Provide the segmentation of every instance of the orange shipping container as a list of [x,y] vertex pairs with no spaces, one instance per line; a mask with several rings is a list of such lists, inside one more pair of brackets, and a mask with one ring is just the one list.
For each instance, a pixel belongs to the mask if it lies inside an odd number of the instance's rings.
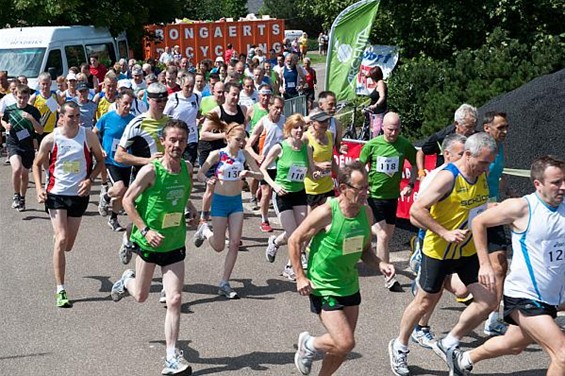
[[146,30],[155,37],[145,39],[145,59],[150,57],[158,58],[163,51],[165,46],[172,47],[179,44],[183,56],[192,57],[193,64],[207,58],[214,60],[217,56],[223,56],[224,49],[230,42],[238,53],[247,53],[251,45],[257,45],[267,52],[272,48],[278,53],[282,52],[282,42],[284,34],[284,20],[270,19],[268,20],[251,20],[228,22],[224,21],[208,22],[198,22],[183,24],[153,25],[146,26]]

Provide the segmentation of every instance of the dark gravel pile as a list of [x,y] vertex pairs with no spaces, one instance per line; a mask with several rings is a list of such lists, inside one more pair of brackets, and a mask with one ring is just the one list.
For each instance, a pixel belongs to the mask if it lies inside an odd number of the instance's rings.
[[[479,108],[479,120],[486,111],[501,111],[507,113],[510,129],[505,143],[507,154],[506,167],[529,170],[531,163],[536,157],[548,154],[553,154],[565,159],[565,69],[555,73],[539,77],[520,87],[508,93],[498,96]],[[408,221],[401,220],[391,243],[391,250],[407,249],[410,237],[415,233]],[[533,186],[528,178],[509,176],[509,184],[516,193],[520,195],[528,194],[533,191]]]
[[[508,156],[505,167],[529,170],[532,161],[537,157],[548,154],[553,154],[565,159],[565,69],[555,73],[539,77],[515,90],[495,98],[479,108],[480,119],[486,111],[502,111],[507,113],[510,126],[509,132],[505,144]],[[528,178],[514,177],[510,176],[509,184],[520,195],[526,194],[533,191],[533,187]]]

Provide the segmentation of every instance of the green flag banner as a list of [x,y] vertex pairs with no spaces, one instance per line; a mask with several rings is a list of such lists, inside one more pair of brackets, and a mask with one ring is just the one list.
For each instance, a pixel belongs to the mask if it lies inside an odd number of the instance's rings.
[[368,44],[371,29],[380,1],[381,0],[362,0],[348,7],[340,13],[333,23],[330,34],[326,67],[326,80],[325,85],[326,89],[335,92],[338,101],[349,100],[355,98],[355,82],[363,57],[363,52]]

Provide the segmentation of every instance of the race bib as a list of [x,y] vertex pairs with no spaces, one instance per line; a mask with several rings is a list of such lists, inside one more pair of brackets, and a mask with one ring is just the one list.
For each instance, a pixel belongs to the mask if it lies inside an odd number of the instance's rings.
[[176,227],[180,226],[183,217],[182,213],[168,213],[164,215],[162,223],[162,227],[163,229],[167,228]]
[[296,86],[296,82],[287,82],[287,88],[295,88]]
[[118,146],[120,141],[120,139],[113,139],[111,147],[111,151],[114,152],[116,152]]
[[342,251],[343,255],[345,255],[355,253],[359,253],[363,251],[363,247],[364,237],[363,235],[358,235],[360,236],[355,236],[346,238],[343,240]]
[[484,204],[474,208],[469,211],[468,219],[468,223],[467,228],[470,229],[471,229],[473,219],[478,215],[483,212],[487,209],[487,205],[486,203]]
[[292,182],[300,182],[304,181],[306,175],[307,169],[307,167],[292,165],[291,165],[288,172],[287,176],[287,180],[291,181]]
[[78,161],[64,161],[62,165],[63,172],[69,174],[74,174],[79,173],[80,169],[80,162]]
[[189,126],[189,132],[188,139],[188,143],[194,143],[198,142],[198,129],[196,125],[192,125],[194,126]]
[[377,157],[377,162],[376,171],[379,172],[386,174],[390,176],[399,171],[399,157],[397,156],[395,157]]
[[559,239],[552,239],[550,240],[545,240],[541,242],[541,247],[544,257],[544,265],[550,268],[561,267],[565,262],[565,240]]
[[21,141],[22,140],[26,139],[26,138],[30,137],[30,134],[28,130],[27,129],[23,129],[17,132],[16,133],[17,139]]
[[234,181],[239,179],[239,176],[242,170],[241,165],[237,164],[238,165],[231,165],[227,167],[224,168],[222,172],[222,180],[229,181]]

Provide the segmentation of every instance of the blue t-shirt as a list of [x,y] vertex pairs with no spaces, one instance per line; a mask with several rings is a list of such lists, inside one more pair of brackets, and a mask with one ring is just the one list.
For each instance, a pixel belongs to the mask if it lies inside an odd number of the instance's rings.
[[102,147],[106,154],[105,163],[120,167],[129,167],[115,161],[114,159],[117,147],[127,125],[135,116],[131,114],[124,116],[120,116],[116,111],[110,111],[101,117],[96,124],[99,133],[102,141]]
[[499,183],[503,173],[504,167],[504,149],[503,144],[498,144],[498,152],[493,162],[490,164],[487,179],[489,190],[489,198],[496,198],[496,201],[500,201],[501,198],[499,190]]

